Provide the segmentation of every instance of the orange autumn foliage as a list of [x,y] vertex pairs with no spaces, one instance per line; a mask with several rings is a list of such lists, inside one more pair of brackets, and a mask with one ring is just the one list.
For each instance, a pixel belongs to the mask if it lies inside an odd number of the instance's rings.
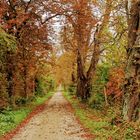
[[123,85],[124,77],[125,76],[124,69],[122,68],[117,68],[119,67],[115,68],[114,68],[110,70],[109,75],[109,80],[107,84],[106,85],[106,94],[109,96],[111,96],[115,99],[121,97],[123,92],[121,86]]

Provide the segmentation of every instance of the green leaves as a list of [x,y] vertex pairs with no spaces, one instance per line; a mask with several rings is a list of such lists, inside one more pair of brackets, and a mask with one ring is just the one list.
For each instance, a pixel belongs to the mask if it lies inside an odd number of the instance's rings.
[[11,35],[6,33],[1,27],[0,29],[0,54],[2,51],[1,50],[6,51],[10,51],[14,52],[16,49],[16,41],[15,37]]
[[[7,60],[9,56],[6,54],[9,54],[10,51],[10,54],[14,54],[16,50],[16,42],[15,38],[11,35],[7,34],[0,26],[0,109],[3,108],[5,108],[8,104],[8,97],[7,88],[8,90],[7,85],[8,85],[7,76],[7,72],[6,74],[7,68]],[[1,122],[1,117],[0,120]],[[9,119],[8,117],[7,120]]]

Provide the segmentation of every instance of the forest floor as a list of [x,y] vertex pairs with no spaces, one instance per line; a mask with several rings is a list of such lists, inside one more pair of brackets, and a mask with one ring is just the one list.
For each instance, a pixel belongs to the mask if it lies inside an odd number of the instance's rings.
[[13,140],[32,140],[30,139],[39,140],[85,140],[89,139],[88,140],[92,139],[86,130],[84,129],[75,116],[71,106],[67,100],[65,99],[60,91],[59,91],[57,92],[56,92],[46,105],[45,109],[40,113],[34,116],[26,126],[22,128],[21,129],[12,139]]

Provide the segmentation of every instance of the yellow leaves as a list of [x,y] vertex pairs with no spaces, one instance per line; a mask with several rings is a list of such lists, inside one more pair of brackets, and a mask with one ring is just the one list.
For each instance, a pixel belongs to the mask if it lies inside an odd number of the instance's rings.
[[91,0],[91,1],[94,5],[98,5],[98,4],[97,0]]
[[0,45],[1,49],[3,45],[4,48],[2,49],[6,51],[6,48],[7,50],[13,52],[11,51],[15,52],[16,48],[16,42],[15,37],[7,33],[1,28],[0,29]]
[[76,69],[73,68],[73,64],[75,63],[75,55],[73,53],[69,52],[68,53],[64,53],[64,54],[60,56],[56,64],[55,73],[55,77],[57,82],[61,82],[60,81],[64,83],[65,84],[70,84],[72,79],[71,80],[71,76],[72,72]]

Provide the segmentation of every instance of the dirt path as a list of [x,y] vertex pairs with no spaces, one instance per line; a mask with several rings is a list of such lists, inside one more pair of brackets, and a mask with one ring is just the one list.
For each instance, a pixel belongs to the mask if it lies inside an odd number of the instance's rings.
[[67,101],[62,95],[62,93],[58,91],[58,92],[54,94],[54,95],[50,100],[46,106],[45,110],[41,113],[33,117],[26,127],[22,128],[21,131],[11,140],[87,140],[83,136],[87,134],[77,121],[74,115],[69,109],[70,108]]

